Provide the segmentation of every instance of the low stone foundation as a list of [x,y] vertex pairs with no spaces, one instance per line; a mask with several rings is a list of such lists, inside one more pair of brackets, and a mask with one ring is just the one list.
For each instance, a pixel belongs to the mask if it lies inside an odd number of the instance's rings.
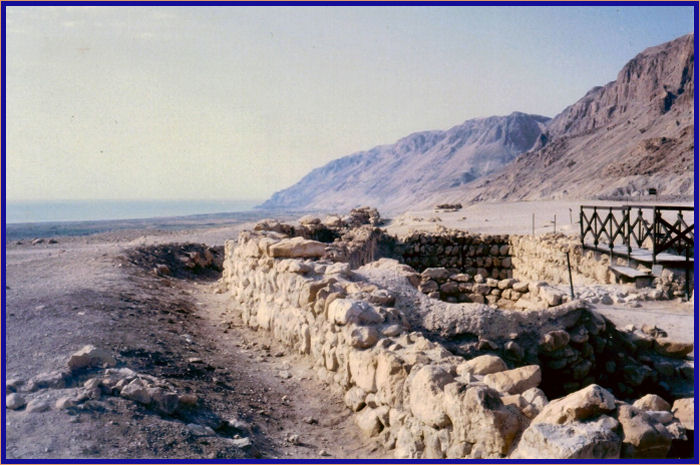
[[[474,303],[451,303],[429,298],[415,288],[427,281],[412,268],[389,259],[370,261],[382,240],[372,233],[363,234],[356,247],[338,242],[331,245],[262,228],[241,233],[236,241],[226,242],[223,279],[246,325],[269,332],[290,348],[313,359],[319,378],[343,390],[347,406],[356,413],[356,423],[366,435],[377,438],[399,458],[601,458],[666,456],[675,444],[686,443],[688,423],[681,420],[689,408],[686,400],[674,402],[675,413],[666,411],[661,396],[673,402],[675,386],[692,374],[693,368],[684,358],[693,345],[673,343],[650,329],[645,333],[623,333],[580,301],[545,308],[512,311]],[[633,406],[613,397],[631,400],[650,392],[660,400],[651,406],[639,399]],[[362,250],[355,262],[364,266],[354,269],[338,250]],[[504,241],[492,243],[502,257],[508,257]],[[472,239],[468,247],[486,245]],[[563,399],[547,400],[568,393]]]

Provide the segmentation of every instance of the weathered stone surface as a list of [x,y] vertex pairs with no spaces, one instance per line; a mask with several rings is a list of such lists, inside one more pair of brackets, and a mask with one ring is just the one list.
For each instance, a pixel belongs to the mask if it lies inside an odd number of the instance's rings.
[[59,389],[65,387],[66,383],[66,379],[71,375],[69,373],[62,371],[52,371],[50,372],[40,373],[29,380],[26,387],[28,391],[32,392],[40,389],[44,389],[48,388],[53,389]]
[[442,267],[436,267],[432,268],[426,268],[421,274],[422,278],[428,280],[428,279],[435,280],[446,280],[450,276],[450,272],[446,268]]
[[460,442],[478,444],[483,458],[494,458],[501,457],[507,453],[514,439],[519,432],[521,423],[516,412],[503,405],[498,393],[487,386],[481,385],[465,386],[458,383],[450,383],[445,386],[443,404],[453,428],[453,443]]
[[507,366],[501,358],[495,355],[485,354],[487,355],[481,355],[466,361],[457,366],[457,373],[461,376],[465,374],[485,375],[499,372],[507,370]]
[[355,422],[363,433],[368,437],[373,437],[380,433],[384,427],[384,423],[388,422],[388,407],[384,406],[383,407],[373,408],[366,407],[357,414],[355,416]]
[[6,408],[13,410],[18,410],[26,405],[26,400],[20,395],[16,393],[12,393],[6,396]]
[[623,435],[622,452],[622,457],[637,458],[662,458],[666,456],[671,446],[672,436],[663,425],[640,410],[627,404],[623,404],[618,407],[618,420],[622,426]]
[[122,388],[120,395],[125,398],[147,405],[151,402],[151,397],[148,391],[147,387],[141,380],[137,378]]
[[674,403],[671,410],[674,415],[681,423],[683,427],[690,430],[694,430],[694,398],[684,398],[682,399],[677,399]]
[[90,368],[102,366],[112,366],[116,365],[116,361],[112,355],[106,351],[95,347],[91,345],[87,345],[71,355],[67,363],[69,370],[77,370],[85,368]]
[[557,330],[546,333],[540,341],[540,349],[546,352],[552,352],[558,350],[562,348],[568,344],[570,340],[570,335],[566,331],[562,330]]
[[25,411],[29,413],[36,412],[43,412],[51,409],[51,406],[47,400],[39,398],[30,401],[26,404]]
[[667,338],[659,338],[655,340],[654,348],[661,355],[669,356],[667,357],[683,358],[693,351],[693,344],[689,343],[674,341]]
[[403,385],[408,375],[407,368],[398,356],[390,352],[380,352],[377,357],[376,380],[377,394],[380,399],[388,405],[397,405],[402,398]]
[[538,386],[541,381],[541,370],[539,365],[529,365],[509,370],[503,371],[486,375],[483,380],[485,384],[499,391],[512,394],[521,393],[531,388]]
[[583,422],[577,421],[562,425],[558,425],[546,423],[532,423],[524,432],[515,450],[511,453],[510,458],[517,459],[526,458],[549,459],[611,459],[620,458],[621,438],[615,433],[618,423],[612,417],[602,416],[595,421]]
[[172,414],[178,408],[179,401],[177,393],[164,390],[160,388],[148,388],[148,394],[155,409],[166,414]]
[[413,415],[427,425],[435,427],[443,427],[449,424],[449,419],[443,405],[443,390],[444,386],[453,380],[453,376],[440,367],[432,365],[428,365],[421,368],[415,375],[411,375],[408,380],[409,386],[409,405]]
[[77,403],[75,399],[71,397],[67,396],[60,398],[56,400],[55,405],[55,409],[60,410],[66,409],[72,407],[73,407],[78,404]]
[[376,391],[375,377],[376,369],[376,360],[373,353],[367,351],[363,351],[353,350],[349,352],[348,361],[351,376],[356,385],[368,393]]
[[671,405],[658,395],[652,394],[647,394],[634,402],[633,406],[643,411],[671,411]]
[[539,415],[533,419],[533,424],[538,423],[563,424],[569,423],[575,421],[581,421],[615,410],[615,398],[610,392],[595,384],[592,384],[580,390],[558,399],[552,401],[543,408]]
[[353,347],[361,349],[365,349],[374,346],[379,339],[379,335],[377,331],[374,327],[358,327],[353,329],[350,336],[350,342]]
[[344,401],[347,407],[356,412],[363,408],[365,406],[365,402],[366,392],[362,389],[356,386],[354,386],[346,392],[344,397]]
[[269,246],[268,249],[270,256],[277,258],[316,258],[321,257],[325,254],[326,244],[317,241],[309,240],[299,237],[292,237],[294,238],[284,239]]

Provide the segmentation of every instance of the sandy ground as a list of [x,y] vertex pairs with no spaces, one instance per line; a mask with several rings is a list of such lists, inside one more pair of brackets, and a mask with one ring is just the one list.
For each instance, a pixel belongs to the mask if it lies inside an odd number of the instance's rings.
[[556,222],[556,232],[579,235],[580,231],[578,220],[581,205],[603,205],[607,206],[626,205],[626,202],[603,201],[591,201],[577,202],[552,200],[554,201],[485,202],[466,205],[460,210],[453,212],[426,210],[408,211],[393,217],[387,229],[394,235],[408,235],[412,230],[435,231],[441,226],[447,228],[468,230],[476,233],[495,234],[531,234],[533,230],[533,214],[534,216],[534,233],[539,234],[555,232],[555,220]]
[[[56,244],[9,243],[7,248],[6,357],[7,379],[19,378],[25,382],[39,374],[63,369],[70,354],[89,343],[114,353],[120,366],[153,376],[174,386],[178,393],[192,393],[198,397],[197,407],[165,416],[125,398],[104,395],[70,409],[35,412],[6,410],[7,458],[292,458],[384,458],[387,452],[361,437],[339,394],[317,381],[307,361],[285,351],[283,347],[237,323],[225,294],[216,294],[216,274],[188,279],[155,276],[151,271],[130,263],[127,256],[137,246],[189,242],[219,245],[236,235],[240,225],[203,230],[159,232],[123,231],[84,237],[58,237]],[[87,380],[87,375],[70,378],[65,387],[41,389],[35,392],[21,392],[27,401],[42,399],[53,405],[57,398],[70,393]],[[198,436],[189,425],[209,426],[217,431],[214,435]],[[222,429],[221,425],[233,418],[245,425],[238,430]],[[250,445],[238,446],[234,440],[249,437]]]
[[[216,273],[185,277],[158,277],[142,262],[131,260],[139,247],[162,251],[174,247],[167,244],[184,242],[220,246],[250,224],[232,224],[176,230],[130,229],[79,237],[57,236],[57,243],[31,244],[30,240],[7,241],[6,285],[6,379],[18,378],[25,381],[39,374],[64,368],[70,353],[89,343],[114,353],[119,365],[165,380],[182,393],[194,393],[198,399],[196,407],[165,416],[127,399],[106,395],[70,409],[35,412],[5,410],[7,458],[302,458],[391,458],[392,454],[361,436],[337,391],[317,381],[307,361],[287,352],[266,335],[256,334],[236,320],[233,305],[225,293],[217,293]],[[532,210],[536,210],[538,233],[549,230],[544,212],[568,219],[568,210],[577,206],[560,202],[533,204],[476,205],[453,213],[416,212],[394,218],[387,229],[394,234],[414,228],[434,228],[436,224],[490,233],[529,232]],[[640,308],[599,305],[599,310],[619,325],[650,323],[666,330],[674,339],[694,340],[692,304],[644,302]],[[64,387],[22,394],[28,401],[42,397],[52,402],[88,379],[77,375]],[[191,424],[210,426],[217,433],[203,436],[192,433]],[[235,430],[221,428],[221,423],[234,418],[245,426]],[[436,223],[414,219],[438,216],[443,220]],[[250,445],[241,448],[234,440],[250,438]],[[575,229],[573,224],[558,227]]]

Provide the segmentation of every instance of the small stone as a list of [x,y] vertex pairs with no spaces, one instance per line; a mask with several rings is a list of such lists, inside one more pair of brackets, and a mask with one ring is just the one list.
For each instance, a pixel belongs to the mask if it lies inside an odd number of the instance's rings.
[[693,351],[693,343],[676,342],[666,338],[656,338],[654,346],[655,350],[660,354],[670,357],[679,358],[683,358]]
[[203,363],[203,361],[201,358],[197,357],[191,357],[189,358],[188,359],[188,363],[197,364],[199,363]]
[[290,372],[286,370],[281,370],[280,372],[279,370],[278,376],[283,379],[290,379],[292,376]]
[[188,407],[196,406],[198,402],[198,398],[196,395],[192,394],[184,394],[180,396],[178,400],[180,405]]
[[318,455],[323,457],[330,456],[330,455],[325,449],[321,449],[320,451],[319,449]]
[[319,422],[313,417],[309,416],[304,418],[303,421],[308,424],[316,424]]
[[25,412],[43,412],[51,409],[51,407],[48,402],[42,399],[34,399],[26,404]]
[[694,430],[694,398],[690,397],[690,398],[677,399],[674,403],[671,410],[674,415],[681,423],[683,427],[690,430]]
[[300,443],[300,438],[298,434],[288,434],[286,438],[286,441],[291,444],[295,445],[299,445]]
[[249,447],[252,445],[250,438],[247,437],[243,438],[231,439],[229,440],[233,446],[241,449]]
[[6,383],[6,387],[7,391],[12,392],[16,392],[20,390],[20,389],[24,384],[24,380],[23,380],[19,378],[10,378]]
[[112,355],[102,349],[98,349],[91,345],[87,345],[71,355],[67,363],[69,369],[73,371],[85,368],[90,368],[100,366],[112,366],[116,365],[116,361]]
[[78,404],[77,403],[74,398],[65,396],[67,397],[62,397],[57,400],[55,404],[55,408],[58,410],[68,409],[67,408],[73,407]]
[[190,423],[186,426],[192,435],[197,436],[215,436],[216,434],[214,430],[210,427],[194,423]]
[[141,380],[137,378],[130,383],[123,387],[121,391],[121,396],[128,399],[133,400],[142,404],[146,405],[151,402],[151,398],[146,387]]
[[24,398],[20,395],[16,393],[12,393],[6,396],[6,406],[8,409],[15,410],[19,409],[25,406],[26,402]]

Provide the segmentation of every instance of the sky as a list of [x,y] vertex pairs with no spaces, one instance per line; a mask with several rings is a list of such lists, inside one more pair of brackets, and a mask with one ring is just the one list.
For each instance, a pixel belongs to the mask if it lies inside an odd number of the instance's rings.
[[594,87],[612,81],[625,63],[644,49],[694,31],[692,6],[408,7],[188,7],[138,6],[6,6],[7,200],[134,199],[262,199],[294,183],[311,170],[339,157],[392,142],[416,131],[449,128],[471,118],[510,114],[514,111],[554,116]]

